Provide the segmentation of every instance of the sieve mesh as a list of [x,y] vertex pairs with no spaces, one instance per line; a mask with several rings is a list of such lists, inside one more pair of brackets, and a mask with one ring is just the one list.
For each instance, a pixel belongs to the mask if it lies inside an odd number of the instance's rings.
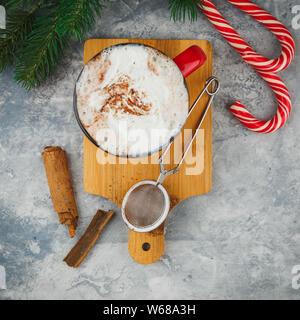
[[131,191],[124,206],[124,210],[126,218],[133,226],[140,228],[147,227],[153,225],[157,221],[158,221],[163,214],[165,209],[165,198],[163,193],[160,188],[155,185],[151,184],[142,184]]

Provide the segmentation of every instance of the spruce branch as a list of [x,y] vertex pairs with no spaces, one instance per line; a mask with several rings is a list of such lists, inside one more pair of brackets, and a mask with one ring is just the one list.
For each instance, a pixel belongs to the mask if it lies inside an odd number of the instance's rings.
[[32,30],[34,15],[36,8],[28,12],[20,9],[8,10],[7,15],[7,24],[6,29],[0,29],[0,73],[8,66],[12,64],[15,58],[17,50],[20,44]]
[[6,8],[11,9],[26,9],[31,8],[41,2],[42,1],[36,0],[0,0],[0,5],[2,5]]
[[169,4],[168,7],[170,11],[171,17],[175,22],[177,21],[181,21],[185,22],[185,18],[187,14],[189,20],[192,22],[196,20],[197,20],[197,12],[198,6],[203,7],[201,6],[205,5],[205,0],[169,0]]
[[55,13],[50,13],[37,18],[36,19],[32,31],[25,40],[24,45],[17,59],[17,64],[15,68],[15,79],[17,83],[22,83],[23,87],[29,90],[30,89],[39,86],[50,75],[52,67],[56,65],[63,54],[63,51],[67,44],[68,38],[57,32],[58,30],[58,18]]
[[81,40],[87,31],[91,29],[95,21],[95,13],[100,17],[103,6],[103,1],[95,0],[60,0],[55,4],[42,7],[47,10],[48,14],[45,14],[35,20],[32,31],[24,41],[24,45],[17,60],[17,64],[15,70],[15,80],[23,85],[27,90],[39,86],[51,73],[56,65],[58,65],[72,36],[76,40]]
[[95,0],[64,0],[59,3],[57,8],[59,17],[58,24],[59,31],[65,34],[71,33],[75,40],[82,40],[82,38],[87,31],[90,31],[95,22],[95,13],[101,19],[101,10],[105,7],[103,3],[110,0],[101,0],[103,1]]

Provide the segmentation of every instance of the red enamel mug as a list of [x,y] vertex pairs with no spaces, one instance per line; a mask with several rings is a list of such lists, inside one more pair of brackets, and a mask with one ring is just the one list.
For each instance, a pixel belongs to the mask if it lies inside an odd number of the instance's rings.
[[[173,60],[181,72],[185,86],[186,91],[189,98],[189,94],[185,78],[187,77],[205,63],[206,59],[206,55],[200,47],[193,45],[188,48],[175,57]],[[104,151],[109,152],[98,145],[94,138],[90,135],[82,123],[80,119],[77,107],[77,103],[76,86],[75,86],[73,103],[75,115],[79,125],[81,129],[86,136],[91,142]],[[132,158],[138,158],[147,156],[155,153],[163,149],[167,144],[164,144],[151,151],[146,154],[138,154],[134,156],[126,156]],[[136,43],[122,43],[124,44],[119,44],[109,47],[112,48],[118,46],[141,46],[148,47],[147,45]],[[170,137],[169,141],[172,141],[180,132],[182,128],[176,134]],[[77,83],[83,71],[82,70],[76,82]],[[103,52],[99,52],[94,58],[95,58]],[[152,47],[151,47],[152,49],[160,51]],[[188,105],[190,100],[188,99]],[[189,108],[189,105],[186,107]],[[116,154],[114,155],[121,156]],[[110,48],[106,48],[106,50]],[[164,53],[160,52],[165,55]]]

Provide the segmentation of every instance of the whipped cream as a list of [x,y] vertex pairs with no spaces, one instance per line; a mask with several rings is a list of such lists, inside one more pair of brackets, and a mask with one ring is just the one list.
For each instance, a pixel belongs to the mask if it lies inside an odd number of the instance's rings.
[[150,47],[133,44],[125,44],[111,47],[103,51],[89,62],[85,67],[76,85],[77,105],[79,117],[86,130],[102,149],[115,155],[132,157],[143,156],[157,151],[160,147],[168,144],[169,140],[179,132],[187,117],[189,100],[188,93],[181,73],[174,61],[157,50]]

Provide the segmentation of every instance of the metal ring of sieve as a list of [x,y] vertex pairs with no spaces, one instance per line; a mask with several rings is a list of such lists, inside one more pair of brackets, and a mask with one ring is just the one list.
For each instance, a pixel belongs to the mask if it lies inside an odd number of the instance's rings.
[[129,228],[137,232],[148,232],[157,228],[167,217],[170,207],[170,199],[167,190],[160,184],[155,181],[149,180],[144,180],[132,186],[125,195],[122,205],[122,215],[123,219]]

